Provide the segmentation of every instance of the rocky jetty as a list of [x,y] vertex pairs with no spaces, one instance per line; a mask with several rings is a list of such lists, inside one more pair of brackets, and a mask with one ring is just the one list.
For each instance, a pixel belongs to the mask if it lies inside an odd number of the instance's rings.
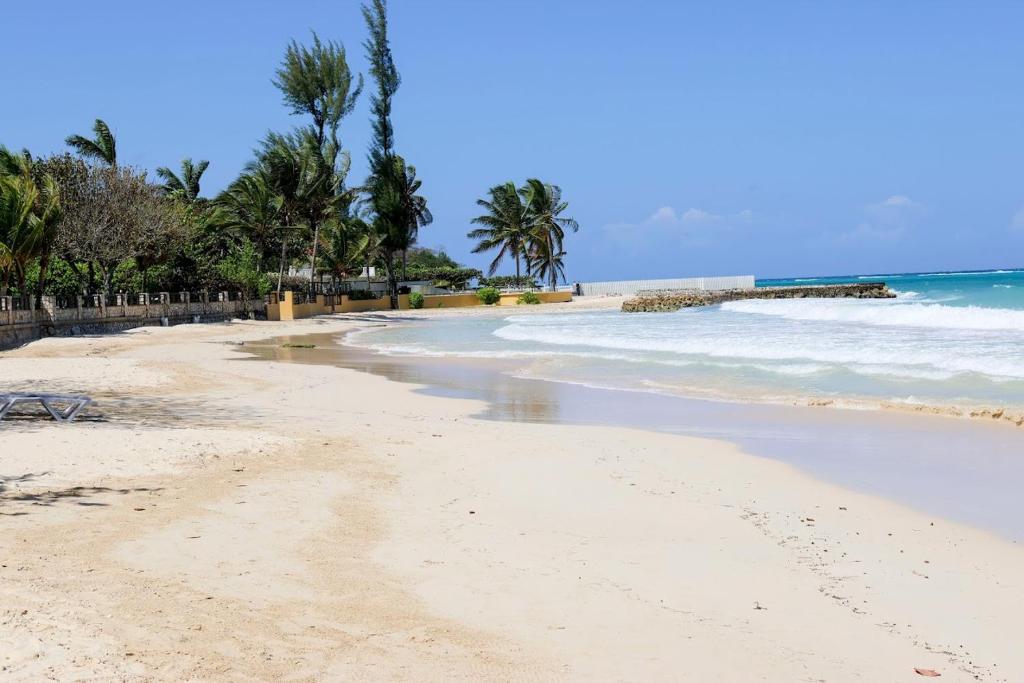
[[774,287],[714,291],[694,290],[660,290],[639,292],[636,297],[626,300],[621,307],[623,312],[665,312],[676,311],[683,308],[714,305],[730,301],[754,299],[823,298],[851,298],[866,299],[895,298],[895,293],[883,282],[864,282],[862,283],[806,286]]

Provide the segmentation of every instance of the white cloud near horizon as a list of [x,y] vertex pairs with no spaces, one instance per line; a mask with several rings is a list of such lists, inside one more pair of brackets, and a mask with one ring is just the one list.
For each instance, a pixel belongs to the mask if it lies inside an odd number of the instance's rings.
[[925,205],[912,199],[905,195],[892,195],[882,201],[864,206],[865,219],[858,223],[854,228],[839,235],[837,241],[841,243],[880,242],[894,242],[902,238],[925,213],[927,209]]
[[696,207],[691,207],[680,211],[668,204],[657,209],[645,219],[638,222],[622,222],[603,225],[603,232],[617,247],[635,255],[643,252],[653,246],[675,245],[702,246],[714,243],[750,225],[755,213],[747,208],[736,213],[722,214]]
[[1014,215],[1011,219],[1009,230],[1012,232],[1019,232],[1024,233],[1024,206],[1022,206]]
[[713,225],[718,224],[727,225],[747,223],[753,219],[753,212],[749,209],[745,209],[734,214],[718,214],[701,208],[691,207],[681,213],[671,206],[666,205],[659,208],[646,219],[635,223],[624,222],[608,224],[603,227],[607,230],[614,232],[647,228],[687,228]]

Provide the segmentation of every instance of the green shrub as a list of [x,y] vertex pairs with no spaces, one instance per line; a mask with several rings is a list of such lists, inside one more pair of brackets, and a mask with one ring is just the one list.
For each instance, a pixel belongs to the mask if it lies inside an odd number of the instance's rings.
[[247,299],[265,295],[273,288],[268,276],[259,269],[259,256],[254,245],[248,240],[244,240],[241,245],[235,248],[231,252],[218,266],[219,275],[228,283],[239,288]]
[[477,296],[481,303],[485,305],[492,305],[497,303],[501,299],[499,290],[492,287],[485,287],[477,290]]
[[357,289],[349,292],[348,297],[350,301],[374,300],[378,297],[372,292],[368,290]]
[[516,303],[518,304],[526,304],[533,305],[542,303],[539,297],[535,292],[527,291],[518,296]]
[[409,304],[411,309],[422,309],[424,305],[424,297],[422,293],[418,292],[412,292],[409,296]]
[[518,277],[512,276],[494,276],[480,279],[480,285],[495,287],[500,289],[505,288],[535,288],[538,286],[536,281],[533,277],[525,276]]

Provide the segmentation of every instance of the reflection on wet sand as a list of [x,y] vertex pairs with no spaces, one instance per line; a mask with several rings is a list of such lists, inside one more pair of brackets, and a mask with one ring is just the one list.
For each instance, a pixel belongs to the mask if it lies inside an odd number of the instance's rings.
[[[487,405],[476,417],[493,420],[619,426],[727,440],[752,454],[793,464],[819,478],[871,494],[880,495],[930,513],[992,530],[1014,539],[1024,539],[1024,497],[1019,496],[1019,482],[1024,480],[1024,460],[1021,456],[1022,436],[1018,429],[939,417],[868,411],[722,402],[607,389],[515,377],[519,366],[516,360],[388,356],[345,345],[330,334],[278,338],[243,347],[259,359],[315,364],[349,368],[423,387],[417,391],[432,395],[484,401]],[[312,348],[285,347],[285,344],[316,346]]]
[[517,367],[514,362],[479,361],[472,359],[446,359],[385,356],[338,343],[332,334],[315,334],[292,337],[281,337],[259,344],[245,344],[245,350],[260,359],[348,368],[370,373],[398,382],[421,385],[425,393],[456,398],[470,398],[487,402],[488,406],[478,417],[495,420],[550,423],[576,421],[562,410],[569,404],[560,385],[546,382],[523,381],[507,373]]

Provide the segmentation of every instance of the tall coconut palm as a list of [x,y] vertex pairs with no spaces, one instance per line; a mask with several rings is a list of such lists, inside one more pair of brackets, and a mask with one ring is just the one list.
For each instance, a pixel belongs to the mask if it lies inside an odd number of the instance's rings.
[[506,256],[511,256],[515,262],[517,283],[521,281],[521,264],[532,229],[531,222],[531,203],[529,194],[521,194],[512,181],[493,186],[488,192],[490,199],[478,199],[477,204],[487,212],[471,220],[473,224],[483,226],[469,232],[467,237],[479,241],[472,253],[480,253],[498,249],[497,254],[489,266],[488,275],[494,275]]
[[580,229],[576,219],[561,215],[568,209],[568,203],[562,200],[561,188],[532,177],[520,191],[525,201],[529,201],[531,232],[528,249],[531,261],[536,265],[538,275],[543,279],[548,278],[552,291],[556,290],[559,275],[564,278],[563,258],[565,254],[563,244],[566,228],[576,232]]
[[155,173],[164,181],[163,189],[167,194],[178,197],[188,204],[193,204],[199,199],[201,178],[209,166],[210,161],[202,160],[195,164],[191,158],[187,158],[181,161],[181,172],[180,176],[167,167],[159,167]]
[[331,194],[325,191],[335,179],[334,173],[328,171],[320,151],[309,144],[304,132],[290,135],[269,134],[258,152],[258,158],[250,167],[249,171],[264,173],[272,190],[280,197],[281,226],[284,231],[278,277],[278,294],[282,289],[284,271],[287,264],[289,233],[310,225],[314,216],[319,217],[323,204],[321,200]]
[[2,176],[0,180],[0,295],[6,295],[12,276],[24,281],[24,265],[37,244],[39,223],[33,219],[33,212],[38,196],[38,191],[31,179],[20,176]]
[[269,252],[271,244],[286,236],[281,235],[283,198],[275,192],[266,175],[261,172],[243,174],[230,185],[216,200],[217,207],[211,220],[211,226],[226,232],[238,240],[247,239],[253,244],[262,258]]
[[82,156],[100,161],[112,167],[117,166],[116,140],[109,127],[102,119],[96,119],[93,128],[95,139],[90,139],[80,135],[72,135],[66,138],[65,143]]

